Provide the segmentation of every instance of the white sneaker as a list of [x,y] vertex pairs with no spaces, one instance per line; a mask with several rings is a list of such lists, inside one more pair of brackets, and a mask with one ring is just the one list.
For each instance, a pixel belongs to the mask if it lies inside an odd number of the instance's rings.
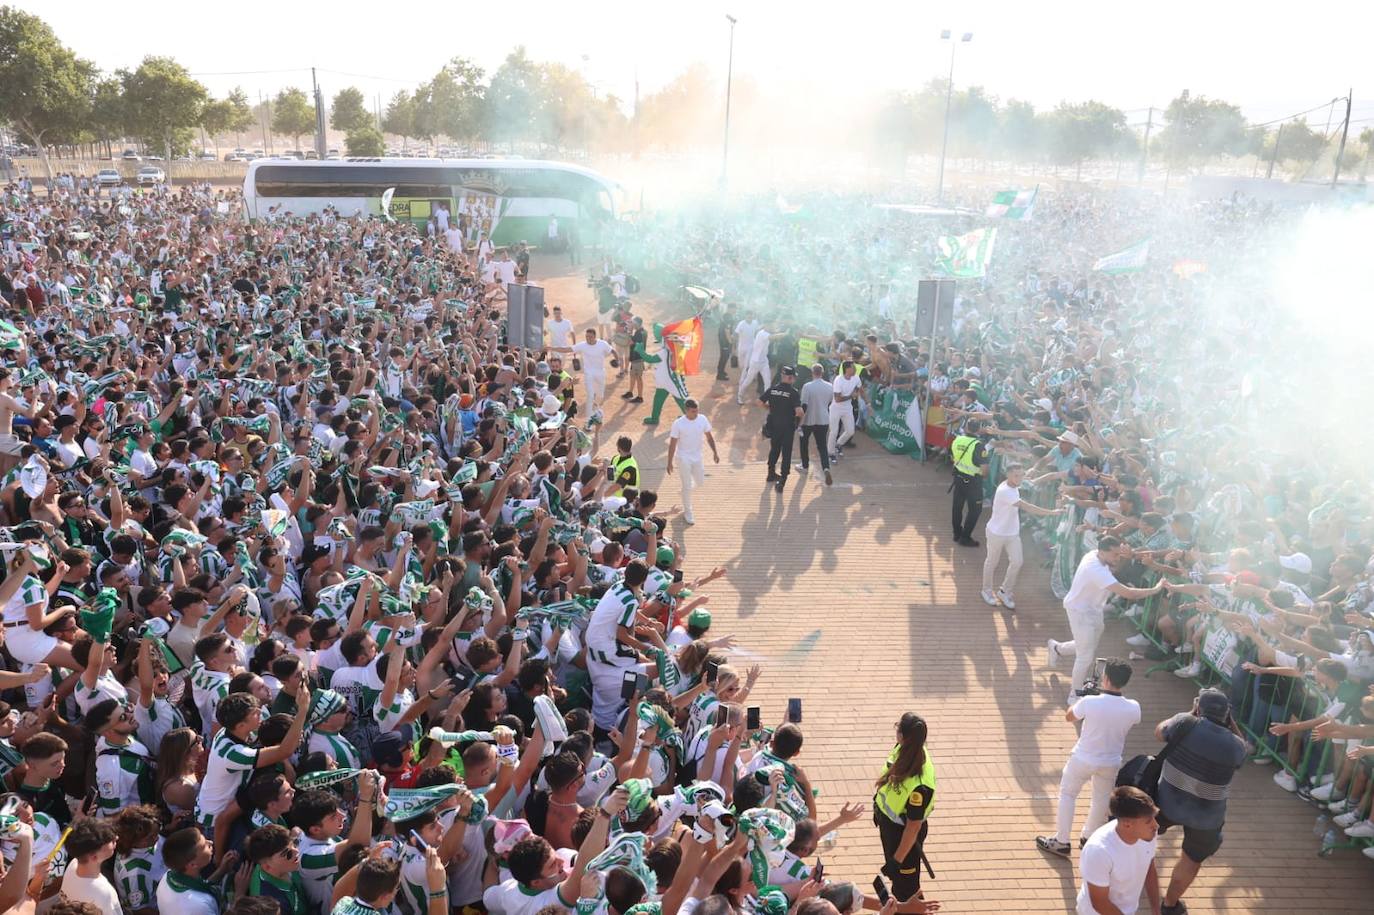
[[984,589],[979,593],[982,599],[988,606],[998,606],[998,601],[993,591]]
[[1349,803],[1347,799],[1342,797],[1338,800],[1334,801],[1327,805],[1327,809],[1334,814],[1344,814],[1349,808]]
[[1173,671],[1175,676],[1186,679],[1198,676],[1202,671],[1201,664],[1195,661],[1191,664]]
[[1194,650],[1194,645],[1190,642],[1185,642],[1176,648],[1176,653],[1183,654],[1191,654]]
[[1374,859],[1374,845],[1361,849],[1361,853],[1368,858]]
[[1318,801],[1329,802],[1337,799],[1332,796],[1337,793],[1333,782],[1314,788],[1310,793],[1311,798]]
[[1356,825],[1364,820],[1363,815],[1357,810],[1334,817],[1332,821],[1335,825],[1343,829],[1349,827]]
[[1274,760],[1268,755],[1263,754],[1254,757],[1251,762],[1256,765],[1266,766],[1272,764]]
[[695,524],[694,515],[688,514],[684,516],[684,521],[686,525],[691,526]]
[[1053,639],[1049,639],[1047,645],[1047,666],[1053,667],[1057,667],[1060,661],[1060,656],[1058,650],[1059,643]]
[[1333,784],[1335,776],[1331,773],[1327,773],[1318,779],[1318,784],[1323,786]]
[[1129,645],[1135,647],[1145,647],[1151,644],[1150,639],[1142,633],[1128,637],[1125,641]]
[[1348,837],[1355,838],[1374,838],[1374,821],[1367,820],[1350,827],[1345,828],[1344,832]]
[[[1285,770],[1280,770],[1274,774],[1273,781],[1287,792],[1296,792],[1298,785],[1296,778],[1290,773]],[[1371,829],[1374,830],[1374,825],[1371,825]],[[1374,835],[1373,831],[1370,835]]]
[[1015,609],[1015,602],[1012,594],[1003,589],[998,589],[997,596],[1003,605],[1008,609]]
[[1133,620],[1139,619],[1143,613],[1143,609],[1138,605],[1132,607],[1123,614],[1124,617]]

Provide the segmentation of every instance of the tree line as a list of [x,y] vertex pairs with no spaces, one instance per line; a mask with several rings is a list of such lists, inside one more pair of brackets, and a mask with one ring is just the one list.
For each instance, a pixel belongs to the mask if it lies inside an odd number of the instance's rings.
[[[842,120],[840,133],[900,164],[912,153],[939,153],[948,104],[948,151],[952,157],[990,162],[1035,162],[1076,168],[1095,161],[1132,162],[1145,155],[1187,172],[1218,158],[1256,155],[1302,172],[1331,148],[1331,138],[1299,118],[1282,124],[1250,125],[1235,104],[1183,93],[1150,115],[1150,131],[1128,120],[1126,112],[1099,101],[1066,102],[1046,111],[1014,98],[1003,102],[977,85],[947,94],[946,81],[936,78],[917,91],[877,98],[839,114],[800,107],[779,95],[768,97],[748,80],[736,80],[734,96],[745,138],[765,143],[811,135]],[[519,46],[489,76],[470,60],[456,56],[419,87],[394,93],[383,112],[370,112],[363,92],[352,86],[335,93],[328,109],[328,125],[346,135],[346,152],[355,156],[382,156],[386,135],[429,142],[442,137],[461,144],[536,145],[542,150],[615,152],[680,151],[707,147],[720,141],[722,88],[699,63],[634,105],[628,118],[615,95],[599,93],[579,72],[561,64],[535,61]],[[171,57],[147,56],[136,68],[104,73],[66,47],[42,18],[8,7],[0,7],[0,119],[45,155],[49,145],[100,146],[110,155],[114,140],[133,139],[168,156],[189,150],[198,128],[213,136],[268,128],[296,144],[316,130],[316,112],[310,93],[291,86],[255,107],[240,88],[218,99]],[[1366,129],[1347,146],[1348,161],[1368,157],[1374,132]]]

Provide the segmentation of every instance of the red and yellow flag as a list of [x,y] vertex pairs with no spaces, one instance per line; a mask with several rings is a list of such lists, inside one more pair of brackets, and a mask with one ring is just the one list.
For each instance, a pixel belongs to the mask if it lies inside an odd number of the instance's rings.
[[663,325],[663,334],[666,345],[672,348],[674,369],[683,375],[694,375],[699,373],[704,340],[703,320],[698,316]]

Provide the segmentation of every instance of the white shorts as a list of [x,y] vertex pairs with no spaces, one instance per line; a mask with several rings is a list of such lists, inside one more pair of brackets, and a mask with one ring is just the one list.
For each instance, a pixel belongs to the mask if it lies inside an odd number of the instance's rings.
[[58,638],[26,625],[5,628],[4,632],[5,644],[12,656],[17,660],[25,664],[33,665],[44,661],[58,644]]

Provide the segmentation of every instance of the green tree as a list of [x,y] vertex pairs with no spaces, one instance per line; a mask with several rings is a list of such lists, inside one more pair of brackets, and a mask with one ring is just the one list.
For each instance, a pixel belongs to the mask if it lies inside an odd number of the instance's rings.
[[1050,153],[1056,163],[1076,166],[1076,178],[1081,178],[1082,162],[1109,155],[1122,144],[1121,134],[1127,131],[1125,113],[1095,100],[1076,104],[1061,103],[1048,118],[1048,144]]
[[483,70],[465,58],[455,57],[415,94],[416,107],[415,118],[419,136],[430,137],[442,135],[456,140],[473,138],[480,133],[482,125],[482,109],[485,92],[482,82]]
[[272,103],[271,129],[280,134],[291,136],[293,140],[293,148],[300,149],[299,136],[315,131],[316,121],[315,110],[306,93],[298,88],[292,87],[280,91]]
[[382,133],[370,124],[365,124],[346,134],[345,147],[347,155],[351,157],[381,157],[384,153],[385,145]]
[[544,115],[540,123],[540,141],[562,148],[586,149],[593,137],[608,127],[607,120],[608,111],[597,99],[591,87],[580,73],[561,64],[544,65],[541,83],[542,100],[540,108]]
[[339,91],[334,97],[330,107],[330,125],[332,129],[349,135],[364,127],[373,126],[373,116],[367,109],[363,93],[355,87],[349,87]]
[[1238,107],[1222,101],[1192,96],[1186,90],[1169,103],[1164,115],[1166,123],[1158,136],[1158,150],[1172,168],[1190,169],[1218,156],[1232,156],[1244,153],[1249,145],[1246,122]]
[[1363,154],[1361,159],[1360,178],[1362,182],[1366,180],[1371,154],[1374,150],[1374,128],[1366,128],[1360,133],[1358,138],[1363,147]]
[[391,99],[384,114],[382,125],[384,132],[400,136],[403,140],[416,136],[415,129],[415,100],[411,93],[404,91],[398,91]]
[[637,141],[641,148],[658,147],[675,150],[698,145],[720,135],[720,87],[713,81],[710,71],[702,64],[697,62],[660,89],[642,98],[638,108],[636,123]]
[[974,86],[954,93],[950,108],[950,154],[957,156],[986,158],[994,153],[999,126],[997,98],[988,95],[982,87]]
[[151,148],[159,149],[170,158],[174,150],[183,151],[189,146],[190,128],[199,124],[208,93],[205,87],[191,77],[184,67],[171,58],[148,56],[135,71],[121,71],[128,127]]
[[998,144],[1003,154],[1009,159],[1025,162],[1038,160],[1044,154],[1046,127],[1044,118],[1038,115],[1031,103],[1017,100],[1009,100],[999,113]]
[[212,140],[219,134],[228,130],[231,116],[231,105],[227,99],[210,99],[203,106],[199,125]]
[[122,82],[118,77],[103,77],[95,84],[91,99],[89,125],[96,139],[104,145],[107,153],[112,155],[112,142],[125,134],[127,121],[124,103]]
[[508,56],[492,77],[486,91],[485,130],[487,137],[498,142],[507,142],[513,150],[516,141],[537,139],[544,135],[546,118],[543,68],[529,58],[524,46],[518,46]]
[[250,103],[247,95],[240,87],[236,87],[225,99],[227,117],[226,130],[235,134],[236,144],[242,146],[242,133],[252,128],[258,122]]
[[73,134],[84,126],[89,113],[96,72],[94,65],[78,57],[59,41],[49,26],[38,17],[9,7],[0,7],[0,119],[25,136],[38,150],[47,176],[51,179],[52,173],[44,141],[52,134]]
[[[1282,125],[1282,129],[1269,136],[1266,141],[1264,155],[1298,167],[1298,171],[1303,172],[1321,155],[1327,144],[1327,138],[1321,133],[1314,130],[1303,119],[1295,119]],[[1275,144],[1277,144],[1277,154],[1275,157]]]

